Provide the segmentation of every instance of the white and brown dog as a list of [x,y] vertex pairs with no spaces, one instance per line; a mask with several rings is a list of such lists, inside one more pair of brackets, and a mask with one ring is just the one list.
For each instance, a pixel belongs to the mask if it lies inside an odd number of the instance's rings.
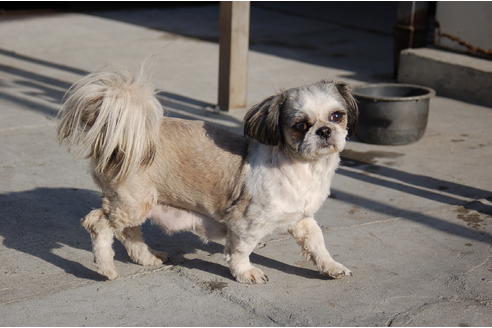
[[102,190],[102,209],[92,210],[81,222],[91,235],[96,265],[99,273],[112,280],[118,276],[114,266],[112,244],[114,236],[122,242],[132,260],[143,265],[160,265],[165,257],[148,248],[143,239],[140,225],[149,218],[170,234],[179,231],[191,231],[206,240],[225,240],[225,255],[232,274],[241,283],[265,283],[268,276],[250,263],[249,256],[261,239],[278,227],[287,229],[301,247],[305,256],[313,261],[321,273],[336,278],[352,274],[347,268],[333,259],[326,248],[321,230],[313,216],[329,194],[331,180],[339,163],[339,154],[344,148],[348,131],[352,132],[357,116],[357,107],[348,87],[345,83],[323,81],[310,85],[290,89],[268,98],[251,108],[245,116],[245,137],[233,134],[202,122],[163,117],[163,110],[148,82],[141,76],[134,78],[122,73],[95,73],[84,78],[69,89],[60,115],[61,119],[58,129],[59,141],[73,147],[90,158],[93,178]]

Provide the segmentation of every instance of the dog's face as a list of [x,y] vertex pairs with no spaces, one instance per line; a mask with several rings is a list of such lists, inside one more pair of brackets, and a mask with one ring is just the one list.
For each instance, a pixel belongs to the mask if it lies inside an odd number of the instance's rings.
[[358,114],[357,106],[348,86],[341,82],[333,82],[321,81],[315,84],[287,90],[278,95],[270,97],[252,108],[245,116],[245,134],[264,144],[281,147],[285,152],[297,158],[305,160],[316,160],[328,154],[342,151],[348,134],[352,134],[355,127]]

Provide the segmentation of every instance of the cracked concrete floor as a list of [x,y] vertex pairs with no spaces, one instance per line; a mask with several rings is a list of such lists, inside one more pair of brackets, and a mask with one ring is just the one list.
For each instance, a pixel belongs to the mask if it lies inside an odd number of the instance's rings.
[[[332,194],[317,215],[332,255],[353,270],[354,277],[333,281],[319,276],[312,265],[303,259],[295,242],[282,231],[271,236],[259,245],[251,259],[271,277],[267,286],[247,286],[233,282],[223,260],[221,244],[203,244],[189,233],[168,237],[149,223],[143,229],[151,247],[169,252],[172,260],[164,266],[147,268],[132,264],[120,245],[115,242],[116,264],[122,278],[112,282],[101,281],[93,267],[89,237],[78,224],[81,217],[99,204],[99,194],[88,174],[87,163],[69,156],[55,141],[56,112],[66,87],[88,72],[109,66],[133,68],[150,53],[159,57],[153,77],[161,91],[159,97],[171,115],[194,119],[201,118],[240,133],[243,110],[224,115],[211,112],[206,107],[215,102],[218,47],[214,40],[217,6],[197,7],[34,16],[4,20],[0,25],[0,231],[0,325],[79,326],[133,325],[268,326],[272,325],[335,326],[488,326],[492,320],[491,302],[492,240],[492,177],[489,164],[492,160],[491,109],[439,97],[432,100],[428,128],[422,141],[406,146],[375,146],[353,141],[348,146],[333,184]],[[253,45],[250,55],[249,105],[283,88],[308,83],[322,78],[346,80],[354,84],[379,81],[391,73],[391,36],[347,28],[333,23],[252,7]],[[359,59],[363,48],[371,65]],[[323,44],[328,32],[332,42]],[[299,39],[303,47],[292,48]]]

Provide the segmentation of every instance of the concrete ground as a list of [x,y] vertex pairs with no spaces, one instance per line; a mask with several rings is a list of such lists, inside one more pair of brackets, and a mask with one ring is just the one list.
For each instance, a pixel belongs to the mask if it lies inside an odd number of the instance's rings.
[[[350,141],[333,184],[332,194],[317,215],[332,255],[355,273],[353,277],[337,280],[324,279],[301,256],[297,244],[283,231],[266,238],[250,258],[271,277],[267,285],[249,286],[234,282],[222,257],[223,246],[215,243],[203,244],[191,234],[167,236],[149,223],[145,225],[145,235],[151,247],[171,253],[170,263],[160,267],[142,267],[130,262],[121,245],[115,243],[116,265],[122,277],[112,282],[104,281],[94,271],[89,237],[78,222],[91,208],[99,207],[99,192],[89,177],[87,163],[68,154],[55,140],[56,115],[65,90],[85,73],[108,68],[135,69],[146,57],[153,56],[155,84],[162,90],[158,96],[171,115],[193,119],[204,119],[240,133],[243,111],[218,115],[208,108],[216,102],[218,59],[217,31],[218,6],[208,6],[1,17],[0,32],[0,326],[145,326],[149,325],[171,326],[286,326],[486,326],[492,323],[492,174],[489,166],[492,161],[492,109],[440,97],[432,98],[428,128],[422,140],[407,146],[379,146]],[[389,21],[395,5],[379,4],[360,9],[326,5],[319,8],[262,4],[253,6],[248,101],[251,105],[281,89],[325,79],[340,79],[355,84],[392,80],[392,39]],[[374,21],[353,18],[374,16]]]

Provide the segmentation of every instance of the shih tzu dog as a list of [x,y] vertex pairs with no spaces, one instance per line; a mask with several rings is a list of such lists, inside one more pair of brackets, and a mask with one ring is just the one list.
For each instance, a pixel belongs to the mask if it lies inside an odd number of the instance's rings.
[[205,240],[225,240],[225,257],[231,272],[237,281],[250,284],[264,283],[269,279],[262,271],[250,263],[249,256],[262,238],[277,228],[285,228],[302,248],[303,254],[314,262],[321,274],[334,278],[351,275],[351,271],[333,259],[326,248],[322,232],[313,216],[329,194],[331,180],[339,163],[339,154],[344,148],[348,132],[352,132],[357,118],[357,105],[346,83],[323,81],[310,85],[289,89],[266,99],[249,109],[244,120],[244,136],[240,136],[201,122],[165,117],[153,89],[142,75],[135,77],[121,73],[95,73],[84,78],[72,86],[68,92],[61,112],[58,135],[60,141],[90,158],[93,178],[102,190],[102,208],[92,210],[81,222],[90,234],[98,272],[109,279],[115,279],[118,275],[114,265],[112,244],[114,236],[123,244],[132,260],[142,265],[159,265],[166,259],[165,254],[154,251],[145,244],[140,227],[148,218],[170,234],[181,231],[191,231]]

